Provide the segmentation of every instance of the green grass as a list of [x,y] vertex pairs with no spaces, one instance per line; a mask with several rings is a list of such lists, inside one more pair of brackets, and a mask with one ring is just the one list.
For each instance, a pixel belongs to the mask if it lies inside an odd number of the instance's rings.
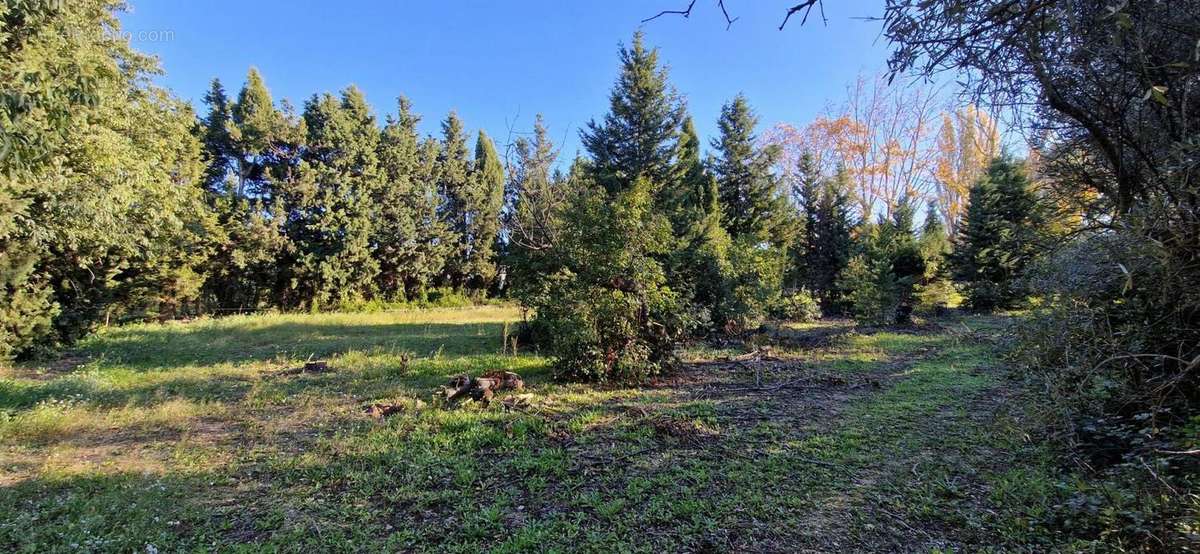
[[[818,347],[780,348],[783,361],[755,373],[718,364],[662,386],[601,388],[551,382],[547,359],[521,349],[515,355],[502,347],[506,324],[519,318],[515,308],[496,307],[360,314],[242,316],[169,325],[137,325],[108,329],[83,344],[62,363],[2,370],[0,387],[0,550],[9,551],[222,551],[586,551],[901,550],[1037,544],[1036,523],[1049,507],[1053,469],[1044,451],[1013,439],[1020,422],[1007,417],[994,398],[1005,386],[986,337],[1002,320],[971,320],[971,336],[955,325],[930,326],[917,332],[854,328],[845,322],[794,326],[795,332],[832,332],[837,337]],[[517,411],[471,404],[448,410],[435,401],[436,388],[452,375],[495,369],[518,371],[528,382],[527,405]],[[365,403],[400,402],[407,410],[379,423],[361,412]],[[279,375],[311,358],[328,359],[334,373]],[[696,363],[732,352],[698,348],[685,354]]]

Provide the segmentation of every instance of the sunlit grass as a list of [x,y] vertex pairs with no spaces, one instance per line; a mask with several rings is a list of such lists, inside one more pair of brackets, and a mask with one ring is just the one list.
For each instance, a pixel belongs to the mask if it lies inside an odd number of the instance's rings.
[[[69,354],[79,361],[71,368],[21,366],[0,376],[0,551],[39,551],[53,548],[115,551],[230,549],[313,551],[376,549],[386,551],[671,551],[704,549],[708,541],[732,541],[731,528],[744,534],[737,544],[822,545],[826,533],[862,545],[882,529],[875,520],[859,521],[881,494],[907,504],[887,508],[906,517],[942,521],[944,513],[975,514],[943,497],[963,468],[924,453],[945,452],[947,460],[969,460],[976,445],[997,441],[989,429],[966,417],[970,405],[998,382],[978,369],[994,362],[987,345],[962,343],[955,332],[934,327],[904,330],[859,329],[844,321],[786,326],[796,332],[821,334],[819,346],[775,349],[791,365],[815,375],[837,375],[846,382],[824,392],[782,390],[736,406],[737,395],[709,397],[687,386],[596,386],[553,382],[547,359],[526,348],[513,354],[502,339],[521,315],[514,307],[494,307],[358,314],[271,314],[107,329]],[[516,408],[505,408],[502,397],[488,407],[473,403],[444,408],[439,388],[451,375],[516,370],[528,383]],[[1000,507],[1046,498],[1023,483],[1047,483],[1041,466],[1013,465],[997,476],[986,501]],[[689,360],[720,359],[746,349],[698,347],[684,353]],[[362,411],[373,402],[397,404],[400,412],[380,422]],[[281,373],[318,357],[334,369],[325,373]],[[989,516],[981,520],[1002,530],[1021,527],[1017,518]],[[975,329],[995,326],[995,321],[969,321]],[[850,389],[866,378],[886,383]],[[779,376],[769,370],[760,377],[772,385]],[[972,530],[978,542],[994,535]]]

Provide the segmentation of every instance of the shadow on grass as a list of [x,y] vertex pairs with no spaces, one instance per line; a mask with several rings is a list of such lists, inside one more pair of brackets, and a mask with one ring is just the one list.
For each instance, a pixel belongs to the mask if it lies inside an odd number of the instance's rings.
[[225,325],[130,327],[106,334],[83,349],[82,353],[102,360],[104,365],[119,365],[138,370],[162,370],[189,366],[252,362],[281,358],[293,359],[320,358],[349,351],[380,348],[411,352],[419,357],[435,355],[455,356],[500,353],[504,323],[429,323],[355,324],[282,322],[238,327]]

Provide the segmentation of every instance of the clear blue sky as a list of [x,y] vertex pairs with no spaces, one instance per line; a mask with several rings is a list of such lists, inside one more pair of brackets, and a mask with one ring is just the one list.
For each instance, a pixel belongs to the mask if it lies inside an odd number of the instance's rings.
[[408,95],[423,118],[422,131],[434,134],[448,110],[456,109],[469,129],[483,128],[503,145],[512,129],[527,132],[537,111],[543,113],[554,137],[568,160],[579,147],[577,128],[606,112],[608,93],[618,70],[617,50],[640,26],[670,68],[672,83],[684,94],[705,143],[713,135],[721,104],[742,90],[760,115],[763,130],[778,122],[805,123],[831,102],[840,102],[845,86],[861,71],[875,71],[884,67],[888,45],[879,37],[880,23],[859,18],[880,15],[883,0],[837,0],[825,3],[829,24],[824,27],[815,12],[803,28],[795,18],[784,31],[776,31],[790,0],[727,0],[730,13],[738,19],[728,31],[714,0],[698,0],[691,19],[668,15],[644,24],[639,21],[661,10],[683,8],[688,0],[384,1],[224,1],[131,0],[130,12],[122,15],[124,29],[132,34],[136,49],[158,56],[167,75],[158,80],[202,110],[201,99],[212,77],[220,78],[231,95],[236,94],[250,65],[260,69],[275,99],[288,98],[299,108],[313,92],[336,91],[352,83],[363,89],[380,119],[394,110],[397,94]]

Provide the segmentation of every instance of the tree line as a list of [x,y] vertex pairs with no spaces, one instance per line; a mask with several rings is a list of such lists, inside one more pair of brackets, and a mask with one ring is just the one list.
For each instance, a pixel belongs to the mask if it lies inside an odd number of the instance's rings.
[[[264,310],[337,310],[503,296],[532,308],[528,337],[544,345],[568,375],[599,379],[642,377],[667,365],[678,340],[754,328],[767,317],[808,317],[841,312],[874,322],[905,321],[916,306],[948,303],[948,237],[941,212],[930,203],[922,229],[914,228],[917,199],[904,189],[877,222],[854,208],[861,200],[853,167],[820,163],[819,149],[806,150],[782,171],[787,146],[759,136],[757,116],[742,94],[725,104],[707,151],[655,50],[646,46],[640,33],[620,51],[621,69],[610,95],[610,112],[580,131],[585,153],[558,171],[558,152],[540,115],[531,134],[505,146],[505,157],[483,130],[470,137],[455,112],[444,117],[438,138],[419,134],[420,117],[404,96],[380,122],[359,88],[311,95],[299,108],[273,98],[262,76],[253,67],[235,95],[214,79],[199,113],[147,79],[157,66],[119,37],[111,3],[98,1],[67,5],[32,3],[6,16],[25,31],[6,43],[5,108],[0,275],[0,347],[5,355],[28,355],[73,342],[100,325],[129,320]],[[79,74],[64,78],[63,66]]]

